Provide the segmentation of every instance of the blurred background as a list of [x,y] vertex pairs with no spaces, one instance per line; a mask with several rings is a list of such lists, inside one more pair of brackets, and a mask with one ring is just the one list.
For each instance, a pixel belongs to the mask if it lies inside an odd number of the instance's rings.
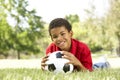
[[73,29],[74,35],[73,37],[79,40],[84,42],[88,45],[91,50],[93,55],[98,55],[105,54],[120,57],[120,0],[0,0],[0,59],[38,59],[45,55],[45,50],[47,46],[51,43],[51,40],[48,31],[48,26],[50,21],[55,18],[59,17],[66,18],[71,24]]

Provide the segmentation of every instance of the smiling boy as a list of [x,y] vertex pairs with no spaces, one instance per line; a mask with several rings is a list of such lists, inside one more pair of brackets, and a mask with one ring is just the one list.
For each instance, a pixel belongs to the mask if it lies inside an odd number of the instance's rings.
[[48,57],[47,55],[55,51],[62,51],[64,55],[63,58],[69,59],[70,61],[66,64],[73,64],[74,66],[74,70],[81,71],[88,71],[86,70],[92,71],[92,61],[91,54],[90,50],[86,44],[77,40],[72,38],[73,34],[72,27],[71,25],[66,19],[62,18],[57,18],[53,20],[52,20],[50,24],[49,25],[49,33],[51,37],[52,43],[47,47],[46,52],[46,56],[42,58],[41,64],[41,68],[44,70],[45,65],[46,66],[45,62],[47,61],[47,57]]

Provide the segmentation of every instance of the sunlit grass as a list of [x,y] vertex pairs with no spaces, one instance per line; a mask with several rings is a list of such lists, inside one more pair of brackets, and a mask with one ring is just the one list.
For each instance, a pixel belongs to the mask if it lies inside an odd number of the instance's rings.
[[91,72],[77,72],[66,74],[59,73],[57,74],[50,72],[43,71],[39,69],[0,69],[0,80],[120,80],[120,68],[118,69],[108,69],[98,70]]

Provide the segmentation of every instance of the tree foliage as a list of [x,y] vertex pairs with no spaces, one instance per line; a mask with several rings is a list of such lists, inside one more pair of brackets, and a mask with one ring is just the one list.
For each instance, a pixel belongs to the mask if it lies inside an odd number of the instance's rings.
[[8,16],[2,11],[4,11],[3,7],[0,6],[0,54],[4,54],[6,57],[7,53],[7,50],[8,52],[11,46],[12,48],[11,43],[10,37],[12,30],[12,29],[7,22],[6,17]]
[[118,42],[116,48],[117,46],[117,52],[120,57],[120,14],[119,16],[120,12],[120,0],[110,0],[110,5],[111,3],[110,9],[107,16],[107,21],[106,21],[109,25],[107,26],[109,26],[111,30],[111,34],[113,32],[117,38],[116,38]]
[[72,20],[73,19],[79,20],[77,19],[80,17],[76,18],[77,17],[72,15],[68,16],[67,15],[67,19],[71,22],[73,28],[74,34],[74,38],[75,38],[84,42],[88,44],[92,52],[94,52],[102,50],[107,50],[113,52],[111,51],[117,47],[117,51],[119,51],[118,53],[120,53],[120,47],[119,48],[120,44],[120,16],[119,18],[120,10],[120,1],[118,0],[111,0],[111,5],[110,3],[111,7],[109,9],[108,13],[104,16],[100,18],[99,18],[94,14],[95,8],[93,4],[91,7],[91,9],[87,10],[85,10],[87,17],[85,21],[83,22]]
[[[7,16],[3,18],[4,19],[8,18],[8,17],[12,19],[8,21],[5,21],[6,22],[6,24],[4,24],[5,27],[1,26],[1,28],[5,29],[5,28],[7,28],[5,31],[7,31],[10,32],[10,34],[8,33],[8,34],[5,34],[11,38],[7,40],[8,41],[8,43],[7,42],[5,46],[6,46],[18,52],[18,58],[20,58],[20,56],[19,56],[21,52],[27,52],[27,53],[37,53],[40,52],[41,50],[40,50],[40,45],[37,42],[38,39],[42,38],[42,37],[44,37],[43,33],[44,34],[44,27],[43,27],[44,22],[43,21],[41,21],[41,17],[36,15],[36,11],[33,9],[33,10],[27,10],[28,2],[26,0],[1,0],[1,4],[0,7],[2,7],[4,11],[3,13]],[[11,21],[13,19],[14,22],[14,25],[9,25],[9,23],[11,23],[12,21]],[[6,25],[7,23],[10,27],[12,29],[12,31],[8,30],[9,29],[8,26]],[[10,46],[8,46],[9,45],[8,43],[11,41],[11,43]],[[3,39],[3,41],[2,41],[4,44],[5,38]],[[5,36],[4,36],[5,37]]]

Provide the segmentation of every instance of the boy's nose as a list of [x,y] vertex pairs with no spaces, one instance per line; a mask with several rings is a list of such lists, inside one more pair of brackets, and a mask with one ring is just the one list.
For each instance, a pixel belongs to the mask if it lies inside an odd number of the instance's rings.
[[63,37],[59,35],[57,40],[61,40],[62,38]]

